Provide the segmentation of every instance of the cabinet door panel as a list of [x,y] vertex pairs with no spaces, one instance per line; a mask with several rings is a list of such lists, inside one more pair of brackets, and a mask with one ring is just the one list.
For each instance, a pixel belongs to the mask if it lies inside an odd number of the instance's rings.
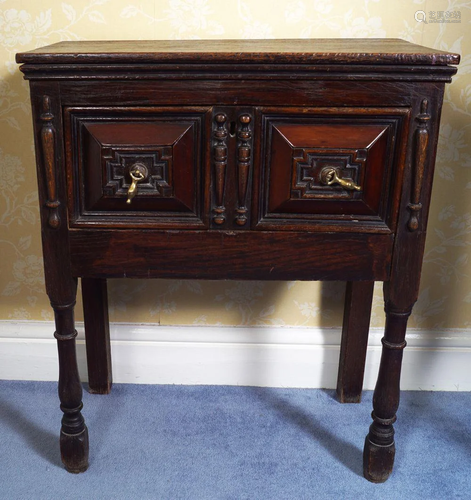
[[[205,227],[203,214],[204,198],[204,179],[207,174],[204,142],[206,117],[210,109],[179,108],[65,108],[66,135],[68,143],[69,196],[70,222],[71,226],[89,225],[131,227],[137,226],[166,227],[174,225],[178,227]],[[144,177],[138,181],[135,196],[128,202],[133,173],[137,167]]]
[[377,232],[389,232],[394,229],[396,207],[394,199],[398,197],[398,177],[402,176],[404,160],[403,156],[409,112],[406,108],[327,109],[319,108],[301,112],[289,109],[261,109],[262,145],[260,176],[259,218],[257,228],[283,229],[368,231]]

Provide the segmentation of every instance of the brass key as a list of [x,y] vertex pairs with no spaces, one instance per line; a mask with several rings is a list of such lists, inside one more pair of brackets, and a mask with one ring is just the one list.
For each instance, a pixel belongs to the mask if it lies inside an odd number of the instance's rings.
[[147,174],[147,169],[144,165],[140,164],[135,164],[129,172],[130,176],[131,176],[132,182],[128,190],[127,195],[128,197],[126,203],[131,204],[132,199],[136,196],[137,192],[137,187],[138,183],[146,178]]

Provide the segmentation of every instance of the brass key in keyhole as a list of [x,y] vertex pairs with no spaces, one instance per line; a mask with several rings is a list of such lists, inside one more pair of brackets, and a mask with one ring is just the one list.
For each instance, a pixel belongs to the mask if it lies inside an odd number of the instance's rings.
[[136,163],[131,168],[129,172],[132,182],[128,190],[127,195],[127,199],[126,203],[130,205],[132,200],[137,194],[138,183],[142,181],[147,177],[148,173],[147,169],[144,164]]
[[321,182],[325,185],[332,186],[330,185],[338,184],[344,188],[343,189],[360,191],[362,188],[358,185],[351,179],[344,179],[339,176],[339,172],[335,168],[327,167],[322,170],[320,174],[320,178]]

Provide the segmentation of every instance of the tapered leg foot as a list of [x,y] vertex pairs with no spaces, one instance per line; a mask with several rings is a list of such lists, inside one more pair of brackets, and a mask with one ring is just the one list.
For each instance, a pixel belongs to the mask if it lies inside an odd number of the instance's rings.
[[[73,473],[84,472],[88,467],[89,446],[88,431],[81,411],[83,407],[82,398],[82,388],[79,376],[77,364],[75,339],[77,335],[74,325],[74,301],[66,304],[53,303],[56,327],[54,335],[57,340],[59,360],[59,376],[58,391],[60,402],[60,408],[63,413],[61,423],[60,442],[61,458],[67,471]],[[76,281],[73,281],[72,292],[76,291]]]
[[60,439],[61,459],[67,471],[71,473],[79,473],[84,472],[88,469],[89,448],[88,430],[86,426],[80,434],[68,434],[61,430]]
[[390,444],[385,446],[372,443],[369,434],[365,440],[363,459],[363,473],[365,478],[369,481],[375,483],[383,483],[388,479],[392,472],[394,463],[395,451],[395,446],[394,441]]
[[385,482],[392,473],[395,454],[394,429],[393,425],[396,421],[396,413],[399,405],[400,385],[400,376],[403,353],[406,343],[404,339],[410,310],[403,312],[391,311],[388,301],[386,307],[386,321],[385,336],[382,340],[383,347],[377,383],[373,397],[372,423],[365,441],[363,461],[364,471],[364,477],[371,482],[378,483]]

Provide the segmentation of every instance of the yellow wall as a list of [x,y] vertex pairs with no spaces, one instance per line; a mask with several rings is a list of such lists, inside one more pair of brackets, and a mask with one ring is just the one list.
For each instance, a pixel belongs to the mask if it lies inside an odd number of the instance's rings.
[[[427,0],[366,0],[359,2],[340,0],[141,0],[87,0],[63,2],[59,0],[0,0],[0,319],[53,319],[44,290],[30,111],[27,87],[14,61],[15,53],[63,40],[98,39],[258,38],[319,37],[397,37],[432,47],[462,53],[462,63],[452,85],[447,88],[442,120],[437,167],[420,297],[410,324],[420,328],[469,327],[471,320],[471,263],[468,258],[471,241],[471,136],[471,39],[470,35],[471,7],[470,2]],[[280,325],[332,326],[341,324],[344,285],[340,283],[149,281],[114,280],[109,283],[112,320],[169,324]],[[461,11],[461,23],[418,23],[413,15],[419,9],[425,11]],[[383,324],[381,287],[377,284],[372,324],[376,326]],[[77,317],[82,318],[79,306]]]

